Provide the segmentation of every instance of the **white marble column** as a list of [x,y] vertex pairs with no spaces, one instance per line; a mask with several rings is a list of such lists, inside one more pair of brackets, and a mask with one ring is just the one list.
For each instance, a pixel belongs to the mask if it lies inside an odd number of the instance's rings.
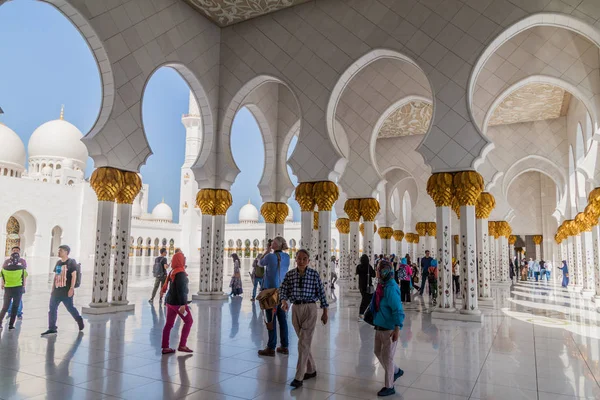
[[427,238],[428,242],[427,244],[427,248],[431,253],[431,257],[437,259],[437,243],[436,236],[434,235],[430,235],[428,234]]
[[284,224],[275,224],[274,237],[279,237],[277,236],[284,237],[285,237]]
[[314,255],[311,260],[311,265],[313,269],[320,273],[320,264],[319,260],[320,256],[319,251],[319,232],[318,228],[319,218],[319,211],[314,211],[313,214],[313,228],[311,238],[312,236],[311,242],[310,253]]
[[451,313],[456,311],[454,307],[454,292],[452,286],[452,265],[451,234],[451,215],[452,209],[448,206],[436,207],[437,240],[438,268],[438,306],[436,311],[447,313]]
[[583,251],[581,237],[577,232],[573,238],[574,244],[575,270],[575,274],[576,280],[574,287],[579,290],[583,289],[583,285],[584,281],[583,276]]
[[[596,225],[592,227],[592,246],[594,250],[594,266],[595,288],[595,294],[594,299],[597,304],[600,303],[600,224],[596,224]],[[554,266],[554,271],[552,271],[552,275],[556,274],[556,266]],[[562,242],[561,245],[562,248]]]
[[[301,211],[301,231],[300,248],[305,249],[309,251],[311,250],[312,243],[313,223],[313,211]],[[314,258],[314,254],[311,254],[311,258]]]
[[[126,306],[130,303],[127,298],[128,286],[129,262],[129,254],[131,227],[132,209],[132,203],[118,203],[117,207],[116,230],[116,245],[114,261],[114,265],[113,284],[111,305]],[[134,310],[134,305],[131,304],[130,310]]]
[[391,244],[390,246],[391,239],[381,238],[382,248],[382,254],[386,255],[390,255],[391,253],[390,248],[391,250]]
[[345,281],[349,279],[350,275],[349,250],[349,221],[348,223],[348,229],[343,232],[338,229],[340,233],[340,255],[339,259],[340,271],[340,279]]
[[570,282],[568,283],[572,286],[576,285],[575,284],[576,278],[576,272],[575,274],[576,269],[575,254],[574,237],[570,235],[567,239],[567,258],[569,273]]
[[502,256],[503,260],[502,264],[501,273],[502,273],[501,282],[507,283],[510,282],[510,275],[509,266],[510,268],[509,249],[508,238],[505,234],[499,238],[502,251]]
[[489,237],[489,258],[490,274],[490,278],[493,283],[497,282],[498,278],[497,269],[496,247],[495,226],[495,222],[491,221],[493,222],[487,224],[490,232]]
[[276,224],[274,223],[265,223],[265,238],[266,242],[273,239],[277,236],[276,231]]
[[214,216],[213,235],[213,250],[212,248],[213,256],[212,263],[213,269],[211,297],[214,299],[219,299],[226,298],[226,295],[223,290],[224,268],[224,259],[223,255],[224,249],[225,219],[225,213],[218,213]]
[[461,262],[463,285],[462,296],[463,294],[463,301],[461,313],[471,315],[480,315],[480,311],[478,307],[477,273],[476,270],[476,256],[477,252],[476,241],[476,230],[475,205],[461,205],[460,210],[460,219],[462,258]]
[[210,292],[212,291],[212,278],[211,274],[212,270],[212,260],[213,224],[214,216],[210,214],[204,214],[203,212],[201,219],[201,237],[200,260],[200,284],[198,294],[198,296],[206,295],[210,296]]
[[374,221],[373,220],[369,221],[364,221],[363,248],[363,254],[366,254],[368,256],[371,263],[373,262],[374,248]]
[[356,268],[359,263],[360,235],[359,227],[360,223],[358,220],[354,220],[350,219],[349,247],[349,257],[348,261],[349,267],[350,289],[351,292],[359,292],[358,283],[358,278],[356,274],[355,275]]
[[491,293],[490,270],[489,242],[488,223],[488,218],[476,219],[477,241],[478,275],[479,295],[480,301],[487,301],[492,300]]
[[102,201],[98,201],[96,232],[96,241],[94,265],[93,287],[92,294],[92,301],[89,305],[90,308],[101,308],[109,306],[108,298],[110,279],[111,241],[113,227],[114,201]]
[[594,260],[594,253],[592,231],[591,225],[587,230],[581,232],[583,267],[583,289],[582,294],[590,296],[595,293],[595,280],[594,271],[595,267]]
[[319,269],[322,283],[323,282],[326,295],[331,296],[331,289],[329,284],[331,275],[330,260],[331,236],[331,211],[323,210],[319,210],[319,228],[318,232],[319,238],[318,248],[319,254]]

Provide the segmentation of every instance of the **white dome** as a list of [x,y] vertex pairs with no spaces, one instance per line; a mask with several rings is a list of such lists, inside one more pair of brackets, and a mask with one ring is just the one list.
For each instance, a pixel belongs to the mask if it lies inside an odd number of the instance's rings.
[[288,204],[287,203],[288,211],[288,216],[287,216],[285,221],[288,222],[293,222],[293,212],[292,207]]
[[4,124],[0,123],[0,143],[3,143],[0,147],[0,164],[9,165],[14,164],[15,169],[19,168],[20,171],[24,169],[26,158],[25,147],[22,141],[18,135]]
[[80,130],[70,123],[61,119],[57,119],[43,124],[34,131],[28,143],[29,158],[43,157],[48,158],[71,159],[85,164],[87,162],[88,152],[86,147],[81,140],[83,136]]
[[153,219],[159,221],[166,221],[171,222],[173,219],[173,213],[171,207],[163,201],[161,203],[154,207],[152,214]]
[[240,209],[238,217],[240,223],[258,223],[259,219],[259,211],[250,201]]

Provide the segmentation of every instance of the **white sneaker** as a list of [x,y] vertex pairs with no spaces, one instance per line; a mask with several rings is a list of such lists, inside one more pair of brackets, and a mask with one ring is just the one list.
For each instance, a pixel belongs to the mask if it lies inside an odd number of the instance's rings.
[[364,317],[363,315],[359,315],[358,318],[358,322],[363,322],[364,318]]

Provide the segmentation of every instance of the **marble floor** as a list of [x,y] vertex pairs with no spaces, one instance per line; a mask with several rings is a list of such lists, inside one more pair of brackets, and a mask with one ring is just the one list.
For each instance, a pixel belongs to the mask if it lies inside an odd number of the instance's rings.
[[[3,330],[0,334],[0,399],[180,399],[325,399],[336,400],[375,399],[377,391],[383,386],[383,371],[373,354],[373,329],[357,320],[358,298],[341,294],[338,287],[330,312],[330,323],[324,326],[319,323],[313,345],[319,376],[294,391],[288,384],[293,378],[297,357],[295,333],[290,333],[290,355],[259,359],[255,352],[264,346],[266,334],[260,309],[251,302],[249,277],[244,278],[245,296],[221,301],[195,302],[191,305],[194,321],[188,344],[195,351],[193,355],[160,355],[160,342],[165,315],[161,306],[147,302],[153,281],[149,265],[132,267],[129,297],[136,307],[135,313],[86,318],[86,329],[79,334],[76,324],[62,307],[59,313],[59,335],[42,339],[39,334],[46,329],[50,281],[48,276],[32,276],[25,299],[25,316],[14,331]],[[523,282],[511,287],[494,287],[495,305],[484,305],[485,322],[480,324],[432,320],[428,303],[418,297],[406,309],[406,317],[395,359],[406,374],[397,381],[395,398],[408,400],[459,399],[561,400],[582,399],[600,399],[600,316],[594,303],[575,292],[562,290],[553,283]],[[91,274],[84,272],[84,282],[76,294],[77,307],[85,305],[91,297]],[[197,289],[198,267],[190,266],[191,290]],[[179,329],[173,329],[171,341],[176,344]]]

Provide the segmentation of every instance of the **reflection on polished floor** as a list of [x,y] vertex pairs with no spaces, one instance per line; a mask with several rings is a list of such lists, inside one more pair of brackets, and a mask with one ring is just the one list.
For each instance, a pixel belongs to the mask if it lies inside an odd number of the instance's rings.
[[[249,300],[250,285],[245,264],[244,297],[212,302],[196,302],[191,305],[194,323],[188,344],[195,351],[193,355],[160,355],[160,341],[165,315],[157,300],[153,306],[147,302],[152,283],[149,266],[133,266],[128,298],[137,305],[135,313],[87,318],[85,331],[79,334],[75,323],[62,307],[59,313],[59,335],[42,339],[39,334],[46,329],[49,280],[46,276],[33,276],[26,295],[24,318],[15,331],[2,330],[0,341],[0,399],[179,399],[329,399],[333,400],[374,399],[383,385],[383,372],[373,354],[373,329],[357,321],[358,298],[340,295],[338,288],[330,313],[330,325],[318,326],[313,346],[318,365],[318,377],[296,390],[288,386],[294,375],[297,337],[291,332],[290,355],[258,359],[256,351],[264,346],[266,334],[260,311]],[[396,384],[396,398],[411,400],[436,399],[537,399],[541,400],[600,399],[600,317],[594,304],[573,291],[564,291],[553,283],[527,282],[493,290],[497,305],[484,307],[485,321],[483,325],[430,319],[430,307],[418,298],[406,310],[407,316],[396,355],[397,364],[407,372]],[[91,297],[91,283],[86,280],[76,295],[76,305],[81,308]],[[197,288],[198,268],[190,267],[191,289]],[[178,331],[173,329],[172,343],[176,343]]]

